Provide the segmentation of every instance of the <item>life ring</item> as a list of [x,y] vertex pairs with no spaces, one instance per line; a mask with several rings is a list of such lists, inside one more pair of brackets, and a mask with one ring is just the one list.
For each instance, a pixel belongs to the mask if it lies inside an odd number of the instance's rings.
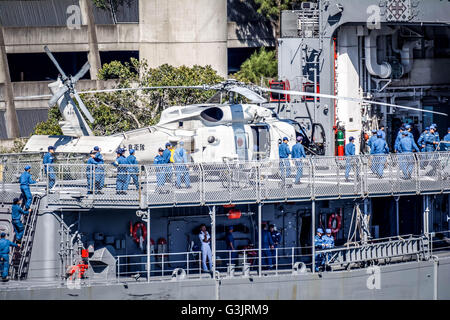
[[145,240],[147,236],[147,229],[144,223],[140,222],[136,222],[133,227],[132,234],[132,236],[135,242],[139,244],[140,240],[137,234],[138,229],[142,229],[142,236]]
[[[341,226],[341,221],[342,217],[340,215],[336,214],[332,213],[334,214],[331,214],[328,220],[328,228],[329,228],[333,231],[331,232],[335,234],[340,230]],[[334,224],[334,228],[333,226]]]

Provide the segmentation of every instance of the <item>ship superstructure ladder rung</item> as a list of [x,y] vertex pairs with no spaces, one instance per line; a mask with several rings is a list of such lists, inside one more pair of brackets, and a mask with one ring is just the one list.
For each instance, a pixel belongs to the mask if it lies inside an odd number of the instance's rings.
[[10,274],[12,279],[21,280],[26,279],[28,275],[29,268],[36,226],[41,196],[34,196],[32,202],[32,210],[27,216],[23,216],[24,232],[21,242],[21,247],[14,247],[12,251],[10,269]]

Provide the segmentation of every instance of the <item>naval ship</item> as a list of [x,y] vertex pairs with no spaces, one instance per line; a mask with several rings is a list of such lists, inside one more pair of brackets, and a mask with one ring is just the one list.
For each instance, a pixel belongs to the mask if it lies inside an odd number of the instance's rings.
[[[281,92],[268,106],[279,118],[299,122],[316,147],[302,162],[302,176],[298,185],[294,183],[298,165],[291,159],[291,174],[284,178],[278,160],[256,158],[186,164],[190,179],[190,187],[175,188],[176,165],[161,166],[143,162],[139,166],[137,186],[131,184],[125,194],[116,193],[117,168],[104,164],[105,183],[100,192],[87,193],[86,157],[61,157],[52,165],[56,174],[56,185],[50,189],[40,153],[4,155],[1,165],[1,193],[0,229],[14,239],[10,211],[12,199],[21,194],[17,180],[26,164],[31,164],[33,177],[40,180],[32,188],[32,212],[24,218],[25,231],[22,246],[11,253],[10,281],[0,283],[0,299],[183,299],[246,299],[450,299],[450,243],[449,230],[450,154],[441,143],[440,151],[416,153],[406,159],[399,154],[369,155],[366,135],[384,125],[390,147],[402,123],[410,123],[420,130],[435,122],[442,138],[448,125],[447,111],[450,80],[448,76],[449,3],[435,0],[322,0],[302,3],[296,10],[282,11],[281,34],[278,40],[279,80],[270,84]],[[212,272],[202,272],[202,259],[198,234],[200,224],[205,224],[211,236]],[[263,224],[274,224],[281,234],[281,243],[268,253],[261,241]],[[315,248],[314,239],[318,227],[331,229],[336,245],[331,249]],[[410,110],[319,96],[320,92],[408,106]],[[345,158],[342,153],[343,141],[354,135],[357,155]],[[235,251],[226,250],[225,235],[230,226],[234,227]],[[168,171],[173,170],[172,183],[168,179],[162,188],[158,186],[158,174]],[[288,90],[313,93],[312,98],[285,94]],[[405,160],[411,168],[409,176],[404,174]],[[347,180],[345,171],[349,162],[353,167]],[[382,162],[382,175],[373,167]],[[319,258],[324,263],[317,271],[315,267]],[[274,260],[269,266],[267,254]]]

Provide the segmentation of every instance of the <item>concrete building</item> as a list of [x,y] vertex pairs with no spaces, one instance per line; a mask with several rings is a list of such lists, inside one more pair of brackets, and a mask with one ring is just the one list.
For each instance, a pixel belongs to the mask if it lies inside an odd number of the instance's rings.
[[97,71],[103,64],[114,60],[127,61],[131,57],[146,59],[152,68],[165,63],[173,65],[210,65],[222,76],[237,71],[241,63],[258,47],[275,45],[274,33],[267,22],[256,11],[253,1],[225,0],[157,0],[153,1],[135,0],[112,11],[98,8],[89,0],[57,0],[11,1],[0,1],[0,139],[28,136],[38,122],[47,120],[47,99],[22,100],[13,97],[49,94],[47,86],[57,75],[57,71],[44,52],[44,44],[52,51],[66,73],[74,75],[88,59],[92,67],[80,83],[80,88],[92,88],[109,85],[97,80]]

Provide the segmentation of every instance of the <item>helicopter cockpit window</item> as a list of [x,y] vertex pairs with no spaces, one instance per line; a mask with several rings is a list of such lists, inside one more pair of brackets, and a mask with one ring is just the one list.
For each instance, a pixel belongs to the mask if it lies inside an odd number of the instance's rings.
[[220,121],[223,117],[223,112],[220,108],[214,107],[207,109],[202,112],[201,112],[200,116],[205,120],[211,122],[216,122]]

